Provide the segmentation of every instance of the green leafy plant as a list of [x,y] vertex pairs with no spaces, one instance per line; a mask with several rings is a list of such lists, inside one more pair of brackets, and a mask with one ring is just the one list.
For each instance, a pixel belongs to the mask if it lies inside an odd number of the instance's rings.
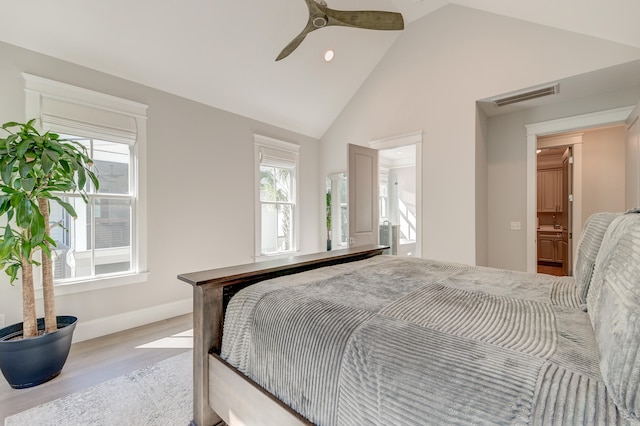
[[[72,205],[64,201],[56,194],[70,192],[79,193],[84,201],[88,202],[85,188],[89,179],[98,189],[100,183],[91,168],[93,163],[83,145],[77,142],[60,138],[57,134],[49,132],[42,134],[35,128],[35,118],[26,123],[8,122],[1,126],[8,136],[0,141],[0,216],[7,222],[0,238],[0,267],[9,275],[11,284],[18,278],[18,272],[22,271],[23,315],[23,334],[24,338],[38,336],[33,275],[33,266],[41,264],[46,333],[55,331],[57,327],[53,286],[53,271],[51,257],[51,247],[55,247],[55,242],[50,235],[49,214],[51,201],[59,203],[74,219],[77,215]],[[39,262],[35,255],[42,252]]]

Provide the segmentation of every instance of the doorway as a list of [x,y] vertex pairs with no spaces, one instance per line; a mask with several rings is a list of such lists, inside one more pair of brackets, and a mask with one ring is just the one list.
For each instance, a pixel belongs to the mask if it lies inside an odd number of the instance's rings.
[[[349,144],[348,155],[349,159],[348,182],[348,218],[349,247],[380,242],[381,236],[391,242],[397,240],[396,254],[401,254],[420,257],[422,252],[421,240],[422,178],[422,130],[402,135],[369,142],[369,148]],[[411,177],[405,176],[400,180],[400,175],[409,175],[398,163],[390,164],[385,160],[382,173],[386,186],[381,190],[380,181],[379,152],[408,157],[404,161],[413,163]],[[379,214],[381,205],[384,209],[384,217]],[[394,203],[398,207],[390,210],[389,206]],[[394,188],[389,188],[389,181]],[[398,169],[390,173],[390,169]]]
[[414,132],[373,141],[369,143],[370,148],[377,150],[379,154],[379,201],[379,235],[381,245],[384,238],[391,243],[389,253],[404,256],[420,257],[422,252],[421,222],[422,204],[422,131]]
[[544,148],[554,142],[550,139],[559,139],[556,137],[538,139],[537,160],[537,272],[560,276],[567,276],[572,275],[572,221],[573,191],[572,187],[573,175],[573,145]]
[[[526,125],[527,135],[527,221],[528,225],[526,237],[527,251],[527,272],[537,272],[537,228],[536,224],[537,210],[537,147],[538,139],[549,135],[573,132],[583,129],[593,129],[599,127],[623,124],[635,107],[631,106],[561,119]],[[575,225],[573,231],[578,233],[583,222],[582,204],[576,201],[582,198],[582,153],[581,144],[574,144],[573,196],[574,202],[572,213],[570,218]],[[579,239],[577,236],[571,240],[573,254],[575,253]]]
[[378,151],[379,157],[379,243],[390,247],[388,254],[403,256],[416,256],[417,230],[416,155],[416,144],[412,144]]

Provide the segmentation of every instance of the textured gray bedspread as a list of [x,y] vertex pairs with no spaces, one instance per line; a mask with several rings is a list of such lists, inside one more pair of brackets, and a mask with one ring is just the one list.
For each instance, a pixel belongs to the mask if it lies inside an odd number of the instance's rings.
[[617,410],[603,384],[592,326],[572,279],[434,262],[422,259],[379,256],[368,260],[311,271],[260,283],[238,293],[227,307],[221,356],[313,423],[321,425],[568,424],[631,424],[631,419]]

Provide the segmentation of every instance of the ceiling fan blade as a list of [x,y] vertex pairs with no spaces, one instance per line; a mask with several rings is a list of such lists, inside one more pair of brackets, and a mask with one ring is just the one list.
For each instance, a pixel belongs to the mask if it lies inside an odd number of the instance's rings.
[[335,10],[328,8],[324,8],[329,20],[328,25],[337,25],[376,30],[404,30],[404,21],[401,13],[382,11],[347,11]]
[[313,30],[307,26],[304,30],[287,45],[280,53],[276,59],[278,61],[285,58],[291,54],[302,42],[305,38],[308,33]]
[[319,28],[313,24],[314,17],[323,16],[324,12],[316,2],[315,0],[305,0],[308,9],[309,17],[307,23],[305,27],[300,34],[289,43],[280,53],[276,59],[278,61],[285,58],[291,54],[301,43],[305,38],[307,34]]

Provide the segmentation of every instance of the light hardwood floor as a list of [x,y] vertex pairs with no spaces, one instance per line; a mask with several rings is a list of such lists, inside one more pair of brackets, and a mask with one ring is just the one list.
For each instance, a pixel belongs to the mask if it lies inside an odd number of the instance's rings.
[[192,316],[189,314],[102,337],[73,344],[67,361],[60,375],[51,381],[33,388],[17,390],[11,389],[4,377],[0,377],[0,424],[3,424],[6,417],[55,399],[80,391],[97,384],[176,355],[190,349],[183,347],[170,347],[172,342],[191,342]]

